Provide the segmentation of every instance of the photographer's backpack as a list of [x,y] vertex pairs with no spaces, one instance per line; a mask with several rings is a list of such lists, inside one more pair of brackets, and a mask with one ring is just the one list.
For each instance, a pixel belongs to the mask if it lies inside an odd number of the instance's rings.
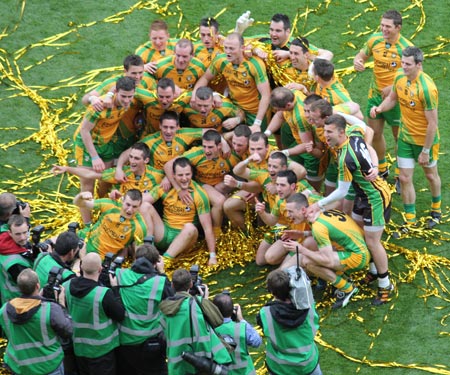
[[298,246],[296,252],[297,262],[297,266],[291,266],[284,271],[289,274],[290,278],[290,285],[291,287],[290,294],[292,302],[298,310],[308,309],[314,304],[314,300],[310,283],[310,280],[305,271],[300,267],[299,262],[299,257]]

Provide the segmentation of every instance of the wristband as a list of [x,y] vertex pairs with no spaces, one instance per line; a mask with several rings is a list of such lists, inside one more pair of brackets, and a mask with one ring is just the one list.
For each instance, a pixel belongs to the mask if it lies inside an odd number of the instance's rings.
[[175,189],[178,194],[182,189],[179,187]]
[[423,147],[422,149],[422,153],[424,153],[428,155],[430,154],[430,149]]
[[238,189],[242,189],[243,183],[242,181],[237,181],[237,187]]
[[262,124],[262,120],[256,119],[255,119],[253,124],[255,125],[259,125],[258,126]]
[[110,98],[114,97],[114,93],[113,92],[109,92],[105,95]]
[[264,133],[267,137],[271,137],[269,136],[272,135],[272,132],[268,129],[264,131]]
[[242,162],[246,165],[248,165],[250,162],[249,158],[246,159]]
[[94,99],[97,97],[94,95],[90,95],[92,96],[89,96],[88,100],[91,105],[93,100]]
[[214,252],[210,252],[209,254],[209,258],[216,258],[216,253]]
[[98,155],[94,157],[91,157],[91,160],[94,161],[100,159],[100,158]]
[[307,237],[312,235],[312,232],[310,231],[304,231],[303,233],[304,237]]
[[318,205],[321,211],[324,212],[325,211],[325,207],[324,206],[321,202],[322,201],[318,201]]
[[280,151],[287,157],[289,156],[289,150],[285,149],[285,150]]

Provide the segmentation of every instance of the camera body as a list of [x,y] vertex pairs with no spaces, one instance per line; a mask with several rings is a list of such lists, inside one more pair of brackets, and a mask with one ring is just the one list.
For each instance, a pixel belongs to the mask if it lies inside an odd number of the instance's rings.
[[144,236],[143,243],[149,245],[154,245],[154,237],[153,235],[149,235],[145,237]]
[[36,259],[38,255],[42,252],[48,252],[54,247],[54,243],[49,239],[45,240],[46,241],[41,242],[41,238],[42,234],[45,229],[44,225],[39,225],[31,229],[31,242],[28,242],[27,247],[30,251],[29,258]]
[[21,210],[23,210],[27,207],[27,203],[17,198],[16,199],[16,206],[12,213],[13,214],[21,214]]
[[101,273],[99,277],[99,281],[102,285],[107,287],[111,287],[109,276],[110,274],[115,276],[116,269],[121,268],[125,258],[121,256],[117,256],[113,253],[110,252],[106,254],[102,264],[102,269]]
[[[76,234],[78,229],[79,229],[80,225],[78,222],[70,222],[68,225],[68,231]],[[84,240],[81,238],[79,238],[78,248],[81,249],[83,248],[84,244]]]
[[46,285],[43,289],[43,296],[48,299],[53,300],[55,300],[55,292],[60,293],[61,291],[61,286],[63,279],[62,275],[64,271],[64,269],[60,267],[56,266],[54,266],[50,269],[48,277],[48,281]]
[[204,294],[206,290],[206,286],[202,283],[202,278],[199,274],[199,265],[194,265],[190,267],[190,271],[189,271],[191,275],[193,285],[189,292],[192,296],[195,296],[201,294],[200,289]]

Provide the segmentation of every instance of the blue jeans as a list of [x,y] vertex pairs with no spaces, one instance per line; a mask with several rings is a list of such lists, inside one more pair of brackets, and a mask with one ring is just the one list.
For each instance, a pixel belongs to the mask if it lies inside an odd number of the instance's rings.
[[320,367],[320,364],[317,364],[317,365],[313,372],[310,373],[310,375],[323,375]]
[[[52,372],[46,375],[65,375],[64,370],[64,365],[62,361],[61,364]],[[8,367],[8,366],[5,367],[14,375],[19,375],[15,373]]]
[[64,375],[64,365],[62,361],[61,364],[52,372],[47,375]]

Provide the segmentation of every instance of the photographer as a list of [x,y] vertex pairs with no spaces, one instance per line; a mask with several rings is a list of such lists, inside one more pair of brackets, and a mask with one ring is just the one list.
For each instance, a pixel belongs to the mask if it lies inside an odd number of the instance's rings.
[[[57,304],[43,299],[39,296],[40,286],[37,274],[32,269],[26,269],[21,272],[17,280],[21,296],[12,300],[4,305],[0,311],[0,324],[6,333],[8,340],[3,362],[16,374],[28,374],[32,375],[47,374],[64,374],[63,352],[59,338],[64,339],[70,338],[72,334],[72,322],[61,307]],[[61,299],[61,303],[65,302]]]
[[319,353],[318,348],[314,340],[318,326],[319,319],[313,303],[309,309],[297,310],[290,297],[291,286],[289,273],[279,269],[270,272],[267,278],[267,290],[276,298],[264,306],[257,317],[257,322],[263,329],[266,340],[266,366],[269,374],[284,375],[322,375],[319,363]]
[[136,260],[130,269],[117,269],[116,275],[120,293],[126,312],[125,317],[119,328],[120,340],[118,363],[118,374],[132,373],[136,375],[159,374],[167,374],[167,368],[164,343],[162,341],[162,328],[160,324],[161,313],[158,306],[162,300],[174,295],[169,279],[164,274],[162,259],[158,251],[153,245],[143,244],[136,249]]
[[241,308],[239,304],[234,305],[230,294],[225,292],[214,296],[213,303],[217,306],[224,317],[223,324],[216,328],[216,332],[222,335],[227,335],[231,336],[236,344],[235,352],[230,354],[234,362],[229,367],[229,374],[243,375],[256,374],[255,368],[251,357],[249,354],[247,346],[258,348],[262,342],[261,336],[243,317]]
[[15,214],[10,216],[7,226],[9,230],[0,234],[0,284],[2,288],[1,292],[2,296],[2,303],[6,302],[20,295],[19,289],[17,285],[17,277],[24,269],[32,267],[32,262],[31,253],[27,247],[29,234],[29,226],[24,216]]
[[12,214],[21,215],[26,219],[28,226],[30,222],[31,210],[29,204],[21,201],[16,198],[14,194],[5,192],[5,193],[0,194],[0,233],[8,230],[7,223]]
[[169,298],[161,302],[160,309],[163,314],[162,323],[167,342],[168,371],[169,375],[188,374],[197,374],[197,369],[183,358],[182,354],[186,352],[200,359],[210,362],[212,366],[217,366],[217,364],[226,364],[231,362],[231,358],[227,350],[215,332],[206,321],[201,305],[211,304],[215,307],[208,299],[208,289],[205,284],[205,292],[202,298],[194,297],[188,292],[193,285],[190,272],[185,269],[178,269],[173,273],[172,280],[172,285],[176,292],[175,296]]
[[[71,279],[64,284],[68,310],[72,317],[74,324],[73,344],[79,375],[116,375],[116,365],[115,350],[119,345],[118,323],[124,320],[125,310],[121,302],[117,288],[107,288],[99,285],[98,279],[102,269],[101,257],[95,253],[90,253],[82,258],[81,267],[83,276]],[[116,285],[116,278],[110,277],[111,285]]]
[[[47,285],[49,278],[50,271],[56,266],[61,275],[61,284],[77,275],[71,268],[73,262],[77,256],[79,251],[79,237],[73,232],[67,231],[60,234],[55,241],[53,252],[44,252],[39,254],[34,263],[34,269],[37,273],[39,277],[40,283],[43,286]],[[51,298],[50,296],[46,296],[47,298]]]

